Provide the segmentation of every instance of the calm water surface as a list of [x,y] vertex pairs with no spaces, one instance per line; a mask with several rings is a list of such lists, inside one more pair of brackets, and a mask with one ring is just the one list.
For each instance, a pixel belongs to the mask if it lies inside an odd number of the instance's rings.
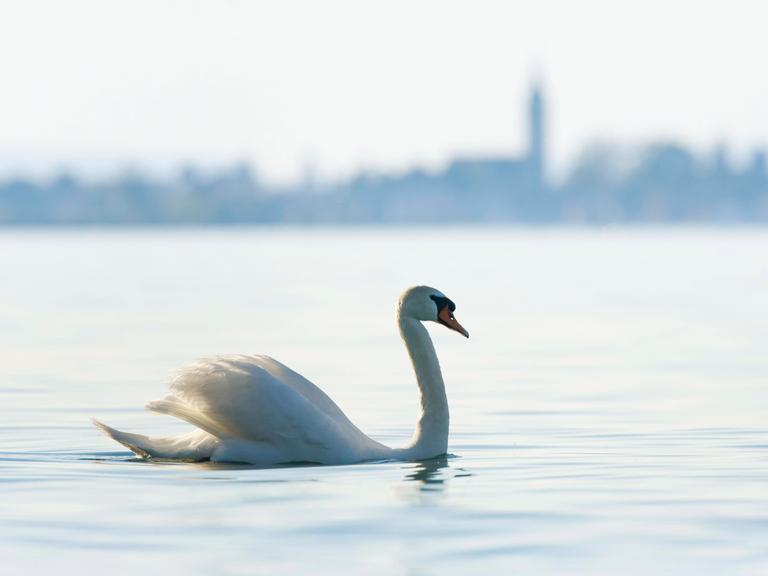
[[[119,231],[2,232],[0,242],[0,571],[4,574],[368,574],[372,575],[529,574],[768,574],[768,230],[349,230]],[[323,387],[364,431],[389,444],[405,443],[416,417],[416,389],[394,322],[395,301],[402,288],[415,283],[432,284],[457,302],[457,317],[472,333],[470,341],[437,326],[431,329],[443,367],[452,411],[451,457],[427,462],[271,468],[142,462],[90,426],[93,415],[121,429],[165,435],[190,429],[185,424],[143,412],[144,402],[163,395],[168,371],[202,354],[254,352],[273,354]]]

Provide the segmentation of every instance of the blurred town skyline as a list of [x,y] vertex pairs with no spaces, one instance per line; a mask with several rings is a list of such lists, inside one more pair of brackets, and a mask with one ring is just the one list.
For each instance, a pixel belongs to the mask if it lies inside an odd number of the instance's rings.
[[707,222],[715,223],[768,222],[768,175],[765,150],[756,148],[745,166],[733,166],[724,144],[708,156],[697,155],[680,143],[662,141],[629,151],[618,144],[605,143],[587,148],[560,182],[548,177],[547,98],[536,81],[529,89],[524,126],[526,149],[521,155],[480,155],[455,157],[442,169],[429,171],[419,167],[397,173],[364,171],[336,182],[321,182],[309,174],[298,184],[279,186],[266,184],[251,165],[242,162],[216,171],[188,165],[172,178],[155,178],[137,168],[96,182],[65,172],[47,181],[23,178],[0,179],[0,225],[167,225],[216,224],[461,223],[481,222],[540,223]]

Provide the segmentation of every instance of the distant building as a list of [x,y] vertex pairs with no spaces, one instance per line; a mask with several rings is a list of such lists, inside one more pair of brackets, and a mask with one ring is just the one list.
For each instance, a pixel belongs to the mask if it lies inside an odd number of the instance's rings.
[[473,197],[478,201],[493,206],[493,212],[505,218],[517,219],[527,214],[546,211],[546,201],[543,197],[547,186],[545,173],[546,167],[545,106],[541,86],[535,82],[531,87],[528,99],[527,114],[527,149],[525,155],[518,157],[509,156],[457,158],[438,178],[444,179],[444,186],[457,192],[463,192],[469,202]]
[[447,168],[447,175],[473,175],[480,180],[485,180],[484,176],[507,179],[509,185],[514,187],[521,186],[526,189],[534,186],[539,190],[545,187],[546,155],[545,122],[545,108],[541,85],[535,82],[531,87],[528,99],[528,107],[527,154],[519,158],[509,157],[458,158]]

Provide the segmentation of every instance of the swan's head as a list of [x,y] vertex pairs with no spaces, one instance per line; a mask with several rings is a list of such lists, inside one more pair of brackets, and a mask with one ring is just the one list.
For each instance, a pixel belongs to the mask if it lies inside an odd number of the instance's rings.
[[415,286],[406,290],[399,299],[399,313],[401,317],[409,317],[423,322],[430,321],[439,323],[469,338],[469,334],[455,318],[454,313],[456,307],[453,301],[448,298],[440,291],[427,286]]

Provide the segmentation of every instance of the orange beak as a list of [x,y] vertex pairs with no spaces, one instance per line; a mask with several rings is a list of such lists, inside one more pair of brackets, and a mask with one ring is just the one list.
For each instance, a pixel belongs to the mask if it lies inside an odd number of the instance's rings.
[[449,328],[453,330],[458,332],[463,335],[467,338],[469,338],[469,333],[461,325],[455,318],[452,313],[446,305],[439,313],[438,318],[439,322]]

